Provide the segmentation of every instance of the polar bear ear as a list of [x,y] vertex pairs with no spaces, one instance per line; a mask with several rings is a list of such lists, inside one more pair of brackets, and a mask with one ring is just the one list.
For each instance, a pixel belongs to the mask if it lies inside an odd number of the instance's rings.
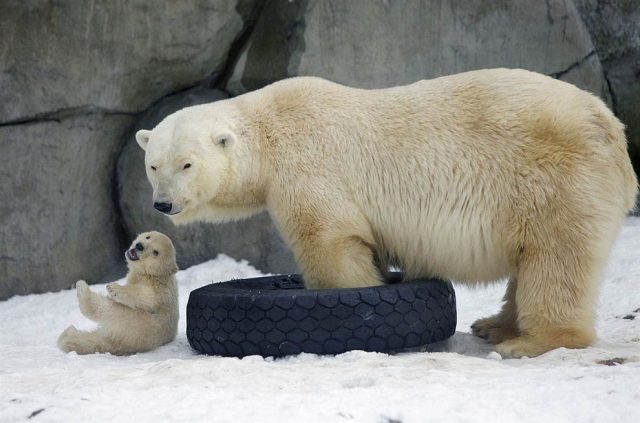
[[219,134],[213,137],[213,142],[217,145],[223,148],[229,148],[235,143],[236,139],[235,134],[229,131],[225,131],[225,132]]
[[149,140],[151,134],[151,130],[146,130],[142,129],[144,130],[139,130],[136,134],[136,140],[137,142],[143,150],[146,150]]

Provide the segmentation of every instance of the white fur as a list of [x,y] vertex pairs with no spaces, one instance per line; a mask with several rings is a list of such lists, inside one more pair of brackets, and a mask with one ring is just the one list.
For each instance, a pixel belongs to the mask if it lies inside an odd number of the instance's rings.
[[[432,276],[469,282],[490,281],[511,276],[504,312],[476,323],[475,332],[499,344],[498,351],[507,356],[536,355],[558,346],[582,347],[593,341],[594,304],[601,270],[624,218],[634,202],[638,184],[629,159],[622,125],[599,99],[564,82],[523,70],[492,69],[421,81],[411,85],[379,90],[352,89],[317,78],[302,77],[281,81],[257,91],[228,100],[187,108],[172,114],[149,133],[143,133],[147,172],[156,199],[175,204],[174,223],[202,220],[215,222],[248,216],[266,208],[292,248],[309,288],[377,285],[382,282],[388,265],[399,265],[410,278]],[[234,141],[222,147],[216,140],[229,136]],[[188,170],[181,169],[185,161],[193,164]]]
[[169,238],[158,232],[141,233],[130,248],[135,249],[136,243],[142,243],[145,249],[139,253],[139,260],[131,261],[127,258],[130,270],[124,286],[113,283],[107,285],[108,296],[102,296],[91,291],[85,281],[79,281],[76,285],[78,300],[81,312],[88,318],[98,323],[98,327],[93,331],[80,331],[71,325],[58,337],[58,345],[64,352],[75,351],[79,354],[85,354],[109,352],[116,355],[124,355],[151,350],[172,341],[176,335],[179,315],[177,284],[175,278],[177,267],[175,263],[175,251]]

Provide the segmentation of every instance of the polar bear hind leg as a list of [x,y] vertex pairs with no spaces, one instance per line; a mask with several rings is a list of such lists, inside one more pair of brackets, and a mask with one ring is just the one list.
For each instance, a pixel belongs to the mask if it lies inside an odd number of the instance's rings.
[[65,352],[74,351],[81,355],[109,352],[115,353],[118,347],[113,341],[107,332],[99,329],[91,332],[78,330],[73,326],[69,326],[59,337],[57,342],[60,349]]
[[86,317],[96,322],[99,322],[108,316],[109,309],[113,307],[113,302],[109,299],[92,291],[91,290],[85,281],[78,281],[76,285],[78,303],[81,313]]
[[[504,357],[536,356],[556,348],[585,348],[595,341],[595,312],[599,281],[615,236],[623,222],[624,216],[615,217],[616,211],[610,210],[609,215],[578,213],[570,218],[546,219],[545,227],[530,228],[534,234],[544,234],[524,244],[518,265],[515,288],[515,299],[519,336],[505,340],[496,346],[496,350]],[[560,213],[566,217],[571,215]]]

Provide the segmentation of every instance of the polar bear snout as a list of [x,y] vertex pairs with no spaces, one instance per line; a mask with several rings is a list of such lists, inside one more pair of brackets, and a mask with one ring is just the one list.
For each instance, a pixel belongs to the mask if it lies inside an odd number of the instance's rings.
[[170,202],[154,202],[154,208],[159,211],[165,214],[171,214],[172,207],[172,203]]
[[131,248],[125,252],[125,257],[130,261],[136,261],[140,259],[140,254],[145,250],[144,245],[140,242],[133,242],[136,244],[132,244]]
[[139,255],[138,254],[135,249],[130,249],[125,252],[125,256],[127,260],[132,261],[136,261],[140,259]]

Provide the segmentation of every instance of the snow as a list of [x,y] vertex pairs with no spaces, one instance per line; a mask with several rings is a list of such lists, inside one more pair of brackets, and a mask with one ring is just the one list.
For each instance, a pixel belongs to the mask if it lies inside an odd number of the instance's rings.
[[[585,350],[556,350],[534,359],[504,360],[483,341],[469,334],[471,322],[498,310],[505,283],[482,288],[457,287],[459,321],[456,334],[447,342],[430,347],[430,352],[415,352],[392,355],[355,351],[336,356],[303,355],[274,360],[254,356],[241,359],[195,355],[185,337],[185,318],[181,319],[177,340],[155,351],[128,357],[117,357],[106,354],[82,356],[60,352],[54,344],[59,333],[70,324],[89,329],[93,324],[80,315],[74,291],[14,297],[0,304],[0,421],[32,420],[37,421],[147,421],[168,420],[234,422],[242,421],[363,422],[483,421],[566,422],[640,422],[640,312],[633,313],[640,307],[640,218],[629,218],[616,244],[604,278],[598,312],[599,342]],[[261,275],[247,263],[222,256],[178,273],[182,314],[190,291],[209,282]],[[104,284],[91,287],[104,292]]]

